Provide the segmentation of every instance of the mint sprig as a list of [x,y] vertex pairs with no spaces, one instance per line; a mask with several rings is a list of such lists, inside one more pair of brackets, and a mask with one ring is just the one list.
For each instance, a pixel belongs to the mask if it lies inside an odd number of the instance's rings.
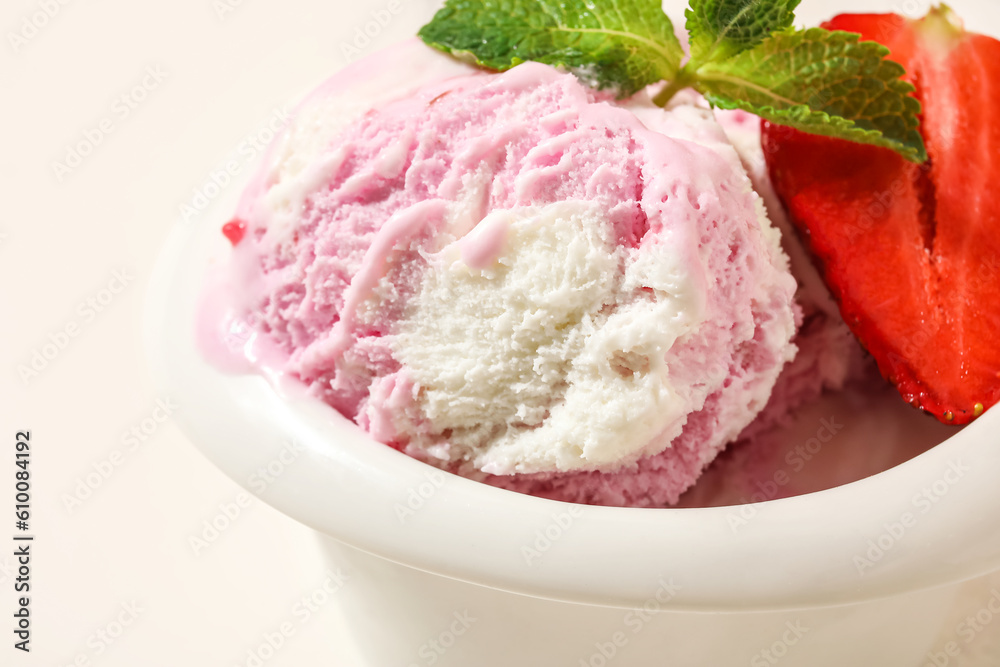
[[429,45],[490,69],[505,70],[527,60],[538,61],[575,72],[595,87],[614,90],[622,97],[629,96],[652,82],[675,78],[684,53],[670,20],[663,12],[659,0],[602,0],[598,2],[583,0],[449,0],[432,21],[420,30],[419,36]]
[[791,27],[794,19],[794,12],[801,0],[704,0],[692,2],[685,13],[690,45],[691,60],[696,63],[724,60],[758,44],[774,33]]
[[913,162],[924,162],[928,155],[919,131],[920,104],[911,94],[914,88],[902,80],[905,68],[887,59],[888,49],[873,42],[861,42],[858,35],[815,28],[796,30],[791,28],[799,0],[691,0],[686,14],[691,56],[682,68],[683,51],[659,0],[446,0],[445,5],[419,33],[426,43],[455,56],[495,70],[505,70],[529,59],[570,70],[598,89],[613,89],[624,98],[653,83],[668,82],[653,99],[663,107],[681,88],[694,87],[715,107],[746,110],[769,120],[812,133],[891,148]]
[[773,35],[755,47],[722,62],[711,62],[694,71],[693,84],[713,105],[727,109],[740,108],[757,114],[773,122],[811,133],[891,148],[913,162],[922,162],[928,158],[919,129],[920,103],[909,94],[915,88],[899,78],[906,72],[902,66],[885,58],[890,50],[874,42],[860,42],[857,34],[813,28],[803,31],[787,31]]

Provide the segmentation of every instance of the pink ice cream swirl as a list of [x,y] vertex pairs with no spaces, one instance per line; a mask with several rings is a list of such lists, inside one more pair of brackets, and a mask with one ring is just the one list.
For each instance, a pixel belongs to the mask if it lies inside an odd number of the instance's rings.
[[247,236],[233,249],[233,276],[241,295],[237,307],[275,354],[268,361],[274,370],[299,379],[317,396],[379,440],[432,464],[497,486],[561,500],[614,505],[660,506],[674,503],[726,444],[736,438],[766,403],[781,369],[793,356],[795,279],[746,173],[709,111],[693,106],[663,112],[642,94],[622,105],[583,86],[572,75],[530,62],[498,76],[476,72],[410,42],[393,53],[340,73],[303,103],[242,201],[238,216],[247,223]]

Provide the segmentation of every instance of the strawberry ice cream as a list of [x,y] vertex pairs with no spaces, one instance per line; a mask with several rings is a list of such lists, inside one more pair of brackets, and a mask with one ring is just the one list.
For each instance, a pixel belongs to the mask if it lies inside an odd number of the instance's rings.
[[724,447],[741,433],[767,403],[779,374],[796,353],[796,282],[762,203],[727,136],[709,111],[682,96],[666,111],[642,93],[620,104],[546,65],[526,63],[500,75],[470,69],[414,41],[354,65],[337,75],[304,101],[243,197],[228,234],[233,241],[227,328],[248,321],[254,334],[237,352],[271,372],[294,378],[378,440],[434,465],[505,488],[568,501],[654,507],[674,503]]

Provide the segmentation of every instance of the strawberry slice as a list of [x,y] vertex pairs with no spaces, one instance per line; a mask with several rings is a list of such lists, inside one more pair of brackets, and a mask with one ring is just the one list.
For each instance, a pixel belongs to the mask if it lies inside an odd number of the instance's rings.
[[847,324],[875,358],[883,375],[896,385],[905,400],[948,423],[966,424],[1000,399],[1000,53],[1000,41],[965,31],[951,9],[940,7],[918,22],[895,15],[841,15],[823,26],[829,29],[846,30],[883,43],[891,50],[891,58],[904,65],[923,105],[922,131],[931,160],[922,165],[913,165],[889,150],[810,135],[764,122],[764,147],[775,188],[821,266]]

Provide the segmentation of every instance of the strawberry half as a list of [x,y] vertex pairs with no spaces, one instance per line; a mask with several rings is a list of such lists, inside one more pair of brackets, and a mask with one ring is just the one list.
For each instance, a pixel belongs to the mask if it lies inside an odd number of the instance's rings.
[[850,31],[887,45],[892,59],[903,64],[923,106],[921,130],[931,159],[921,166],[910,163],[890,150],[811,135],[764,122],[764,150],[775,188],[820,265],[848,325],[875,358],[883,375],[895,384],[906,400],[947,423],[964,424],[1000,400],[1000,41],[965,31],[951,9],[940,7],[918,22],[895,15],[841,15],[823,26],[829,29]]

